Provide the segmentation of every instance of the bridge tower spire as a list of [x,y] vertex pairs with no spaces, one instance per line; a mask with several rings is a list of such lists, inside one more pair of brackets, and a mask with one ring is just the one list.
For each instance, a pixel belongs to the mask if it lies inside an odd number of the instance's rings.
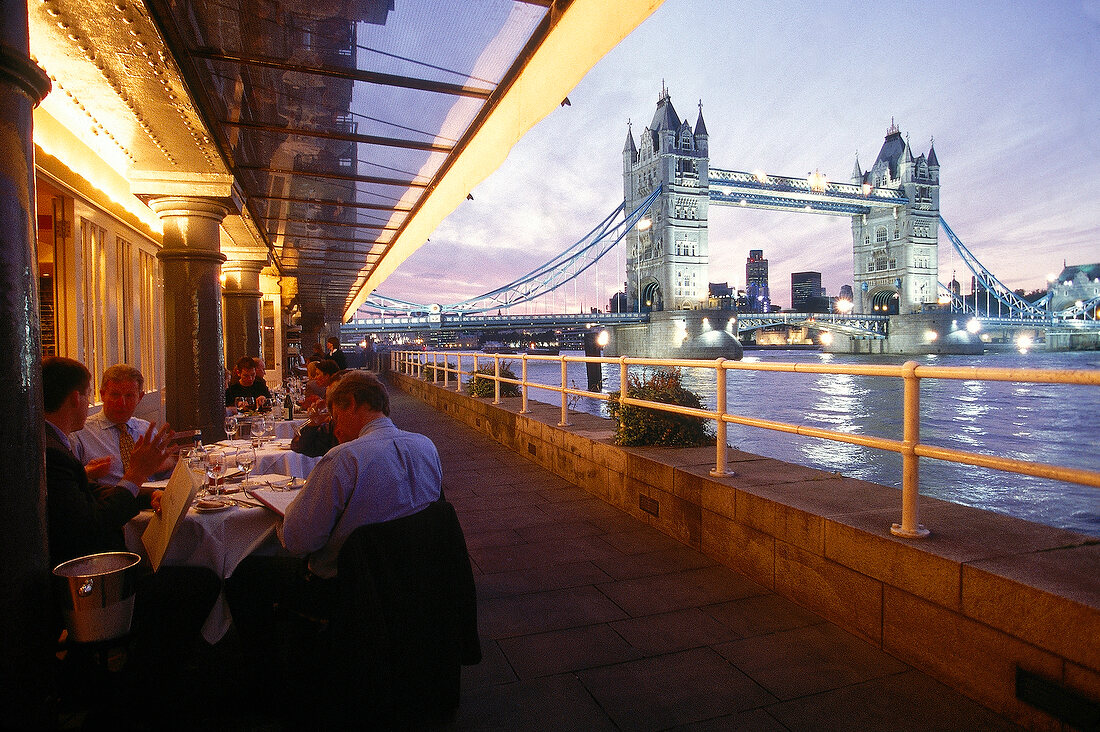
[[703,118],[701,100],[694,130],[687,120],[678,117],[664,81],[651,124],[641,133],[638,146],[635,150],[630,128],[623,153],[624,165],[623,177],[625,211],[632,211],[659,185],[663,190],[640,227],[630,231],[626,238],[628,250],[626,265],[627,296],[630,308],[637,311],[684,309],[702,309],[708,298],[708,251],[707,222],[709,195],[709,138]]
[[853,175],[861,178],[853,181],[877,188],[893,188],[906,197],[906,202],[889,208],[873,208],[870,213],[854,216],[852,226],[854,254],[855,311],[859,313],[886,314],[919,312],[923,305],[938,301],[938,243],[940,168],[933,146],[926,154],[914,158],[908,142],[892,119],[883,144],[873,165],[862,173],[857,160]]

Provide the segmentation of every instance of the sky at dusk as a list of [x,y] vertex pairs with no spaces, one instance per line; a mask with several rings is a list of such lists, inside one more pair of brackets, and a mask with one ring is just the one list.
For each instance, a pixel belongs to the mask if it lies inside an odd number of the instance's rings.
[[[972,252],[1010,288],[1040,289],[1064,265],[1100,262],[1100,0],[899,3],[669,0],[600,62],[569,95],[571,106],[560,107],[531,130],[513,149],[504,165],[485,181],[379,289],[382,294],[418,302],[452,303],[486,292],[523,275],[574,243],[622,202],[622,150],[631,119],[635,141],[652,119],[663,80],[679,116],[695,127],[700,99],[709,135],[711,167],[802,177],[817,169],[839,183],[849,181],[857,153],[864,171],[873,163],[893,118],[916,155],[927,153],[932,137],[941,167],[941,215]],[[789,307],[791,271],[817,270],[829,295],[852,282],[851,219],[799,213],[748,210],[711,205],[709,214],[710,280],[743,287],[748,250],[761,248],[769,261],[772,302]],[[529,311],[559,312],[607,306],[609,296],[622,287],[625,256],[612,253],[592,273]],[[970,276],[940,231],[940,281],[949,282],[954,271],[967,290]]]

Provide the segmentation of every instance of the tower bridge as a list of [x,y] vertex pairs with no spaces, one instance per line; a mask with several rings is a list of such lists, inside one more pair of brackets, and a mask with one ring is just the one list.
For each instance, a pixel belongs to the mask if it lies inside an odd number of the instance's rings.
[[[678,115],[663,83],[653,118],[636,139],[629,121],[623,152],[623,204],[575,244],[529,274],[481,296],[448,306],[414,304],[374,294],[367,300],[381,315],[353,321],[343,327],[356,340],[367,332],[529,327],[530,315],[478,316],[534,300],[572,280],[623,241],[626,251],[627,318],[576,316],[540,316],[538,326],[577,328],[578,318],[592,325],[619,326],[608,350],[633,355],[666,355],[665,339],[675,343],[676,355],[707,357],[741,352],[737,335],[778,324],[805,326],[839,335],[833,349],[867,352],[981,352],[983,347],[976,332],[984,324],[1002,329],[1066,330],[1065,341],[1096,339],[1100,322],[1072,319],[1100,305],[1100,278],[1054,313],[1047,303],[1027,303],[985,268],[939,215],[940,164],[933,145],[917,156],[892,121],[874,163],[864,171],[857,157],[849,182],[830,181],[820,172],[794,177],[711,167],[708,133],[700,103],[695,127]],[[717,329],[703,312],[710,294],[708,220],[711,205],[849,217],[852,225],[854,301],[851,313],[826,315],[805,313],[742,314]],[[998,303],[996,315],[967,302],[938,281],[940,229],[986,294]]]
[[915,155],[895,124],[891,124],[874,164],[865,172],[856,160],[850,183],[832,182],[818,171],[804,178],[711,168],[708,135],[701,104],[694,128],[677,114],[668,91],[663,85],[653,117],[636,142],[629,124],[623,155],[624,207],[631,210],[658,188],[662,192],[650,208],[649,227],[628,233],[627,296],[634,310],[696,310],[705,306],[709,276],[708,210],[711,204],[851,217],[852,221],[854,282],[857,289],[853,312],[857,314],[904,314],[921,312],[924,305],[938,302],[939,162],[932,144],[927,154]]

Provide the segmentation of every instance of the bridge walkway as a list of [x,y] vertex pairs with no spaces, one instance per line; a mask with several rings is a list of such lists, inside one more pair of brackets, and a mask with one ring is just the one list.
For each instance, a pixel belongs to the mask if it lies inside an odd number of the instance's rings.
[[1018,727],[890,655],[594,497],[410,395],[391,388],[394,421],[401,427],[427,434],[438,446],[444,467],[445,492],[458,511],[474,566],[484,661],[463,671],[462,703],[454,729],[590,730],[729,729],[764,730],[841,729],[1000,730]]

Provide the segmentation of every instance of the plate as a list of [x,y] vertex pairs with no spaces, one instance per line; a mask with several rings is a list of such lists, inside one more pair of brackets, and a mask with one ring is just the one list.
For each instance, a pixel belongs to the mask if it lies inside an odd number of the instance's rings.
[[231,502],[201,500],[195,502],[192,506],[196,511],[202,513],[223,511],[235,505]]

